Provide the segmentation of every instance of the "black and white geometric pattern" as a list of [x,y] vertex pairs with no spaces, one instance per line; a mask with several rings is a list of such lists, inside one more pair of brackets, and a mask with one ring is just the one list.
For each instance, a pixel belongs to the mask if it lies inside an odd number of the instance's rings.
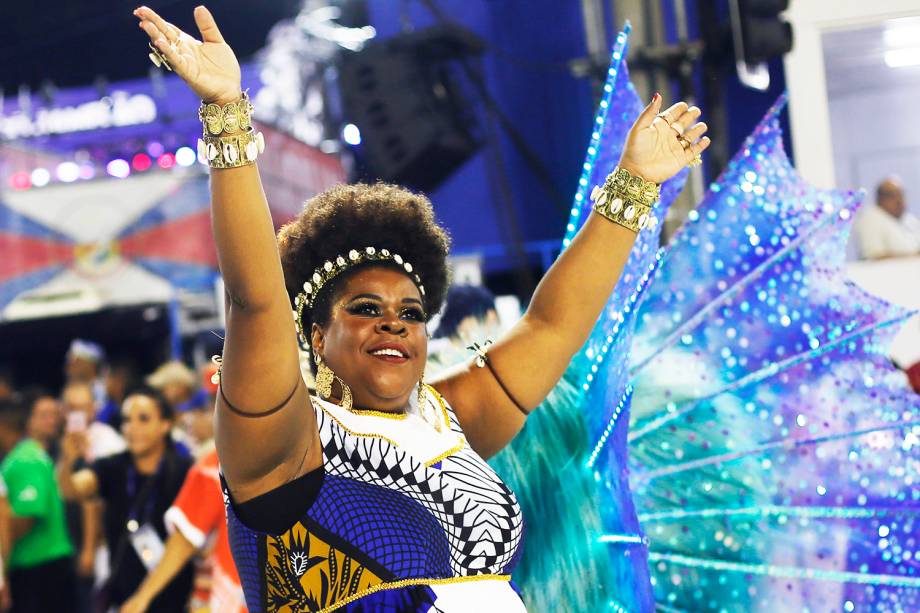
[[[454,576],[489,574],[501,575],[509,572],[508,566],[521,546],[523,527],[523,517],[515,496],[483,459],[468,446],[452,409],[446,406],[451,425],[440,434],[417,415],[410,414],[406,419],[399,421],[367,415],[346,414],[336,405],[314,398],[314,403],[327,473],[389,488],[416,501],[431,513],[441,526],[450,545],[451,565]],[[432,440],[439,442],[441,454],[432,454]],[[434,399],[430,399],[440,410],[440,406]]]

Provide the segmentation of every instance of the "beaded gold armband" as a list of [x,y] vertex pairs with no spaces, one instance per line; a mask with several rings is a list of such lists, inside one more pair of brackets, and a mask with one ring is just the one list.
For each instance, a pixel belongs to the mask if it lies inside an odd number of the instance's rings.
[[239,100],[221,106],[215,103],[208,103],[202,102],[198,111],[199,118],[203,126],[203,134],[217,136],[225,132],[231,133],[248,130],[251,126],[251,117],[254,109],[248,95],[248,91],[243,91]]
[[264,150],[264,138],[261,132],[254,132],[251,120],[253,109],[248,93],[244,91],[239,100],[223,105],[202,102],[198,112],[203,128],[202,138],[198,142],[198,154],[200,159],[205,159],[212,168],[233,168],[253,163]]
[[251,127],[248,131],[236,134],[220,136],[205,136],[198,141],[199,156],[207,160],[209,165],[213,168],[234,168],[255,162],[258,156],[264,149],[264,139],[261,132],[255,132]]
[[647,227],[654,228],[658,222],[657,218],[651,213],[653,205],[660,199],[660,185],[633,175],[624,169],[617,167],[607,177],[603,185],[595,186],[591,194],[591,199],[594,203],[593,207],[596,212],[609,220],[633,231],[638,232]]

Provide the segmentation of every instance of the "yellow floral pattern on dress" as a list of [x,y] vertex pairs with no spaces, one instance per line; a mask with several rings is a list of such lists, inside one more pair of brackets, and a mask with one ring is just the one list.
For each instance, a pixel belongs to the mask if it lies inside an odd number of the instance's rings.
[[376,585],[383,583],[382,579],[355,560],[308,531],[301,522],[297,522],[294,526],[279,537],[267,536],[266,541],[266,582],[267,612],[272,613],[306,613],[326,610]]

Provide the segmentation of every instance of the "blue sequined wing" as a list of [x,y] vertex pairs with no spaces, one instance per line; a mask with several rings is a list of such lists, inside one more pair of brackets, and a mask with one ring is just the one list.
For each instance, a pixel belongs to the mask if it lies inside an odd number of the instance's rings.
[[639,521],[650,542],[649,558],[658,601],[681,610],[855,610],[896,611],[920,605],[920,584],[910,550],[915,549],[920,401],[885,356],[888,341],[911,313],[868,295],[845,278],[844,247],[860,195],[815,189],[796,174],[783,150],[778,119],[783,99],[766,116],[663,254],[636,306],[637,325],[629,354],[629,381],[633,387],[628,463]]
[[[623,457],[611,459],[621,468],[585,466],[594,445],[617,411],[618,402],[626,391],[625,361],[612,359],[607,370],[598,367],[605,356],[614,355],[629,339],[627,326],[622,326],[624,304],[629,304],[659,251],[660,223],[655,230],[645,230],[639,237],[620,280],[593,333],[546,401],[529,417],[527,427],[490,463],[516,493],[528,520],[522,560],[515,574],[529,608],[538,611],[651,611],[654,607],[646,559],[625,474]],[[614,43],[611,61],[568,224],[564,248],[591,213],[588,196],[593,186],[602,183],[619,159],[628,130],[644,107],[629,80],[625,59],[629,25]],[[660,220],[684,183],[686,172],[663,185],[663,197],[655,212]],[[629,533],[624,542],[612,544],[598,541],[602,534]],[[615,453],[626,450],[623,443]]]

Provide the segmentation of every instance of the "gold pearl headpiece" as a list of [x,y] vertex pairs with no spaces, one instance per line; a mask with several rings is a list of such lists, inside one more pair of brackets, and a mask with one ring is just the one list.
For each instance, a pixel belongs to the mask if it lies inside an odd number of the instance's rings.
[[399,255],[391,252],[387,249],[379,249],[375,247],[367,247],[362,250],[352,249],[345,255],[340,255],[316,268],[312,274],[302,286],[302,290],[295,298],[295,306],[294,317],[299,337],[303,343],[308,343],[307,338],[303,328],[302,319],[304,308],[312,309],[321,288],[343,272],[357,265],[370,262],[390,261],[394,263],[405,272],[416,285],[421,295],[425,297],[425,289],[421,282],[419,274],[415,272],[413,266]]

